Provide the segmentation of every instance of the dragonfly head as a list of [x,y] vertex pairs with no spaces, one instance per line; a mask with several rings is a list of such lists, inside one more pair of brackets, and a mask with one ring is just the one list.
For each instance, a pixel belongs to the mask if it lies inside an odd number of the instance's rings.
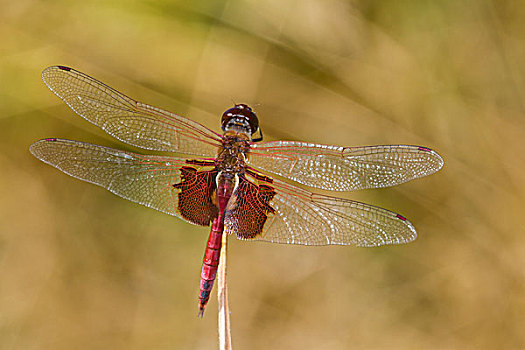
[[[223,113],[221,126],[223,131],[234,130],[232,131],[241,132],[250,135],[253,141],[258,141],[262,140],[262,133],[260,132],[258,119],[256,115],[248,105],[244,104],[236,104],[234,107],[227,110]],[[253,136],[258,130],[260,134],[260,138],[253,138]]]

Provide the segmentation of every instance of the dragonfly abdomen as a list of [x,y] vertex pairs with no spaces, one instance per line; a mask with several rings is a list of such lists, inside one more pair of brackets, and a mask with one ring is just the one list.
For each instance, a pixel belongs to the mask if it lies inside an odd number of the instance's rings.
[[218,206],[218,216],[213,220],[209,238],[207,244],[202,266],[199,299],[199,316],[202,316],[210,295],[216,276],[220,258],[220,254],[222,243],[222,237],[224,229],[224,215],[229,202],[239,182],[238,175],[220,171],[217,175],[216,181],[217,185],[216,197]]
[[219,216],[213,220],[210,234],[205,251],[201,273],[201,277],[199,297],[199,317],[203,315],[205,307],[208,301],[216,277],[220,256],[223,230],[224,226],[222,217]]

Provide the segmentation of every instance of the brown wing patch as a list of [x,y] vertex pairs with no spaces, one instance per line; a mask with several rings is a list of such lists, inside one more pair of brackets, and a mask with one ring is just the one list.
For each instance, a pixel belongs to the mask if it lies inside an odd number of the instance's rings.
[[261,234],[269,214],[273,214],[275,211],[269,204],[275,195],[274,189],[266,184],[256,185],[249,181],[243,176],[239,176],[239,184],[235,195],[230,201],[235,201],[232,209],[228,210],[225,220],[225,225],[227,232],[236,234],[239,238],[246,239],[252,239]]
[[181,173],[181,182],[173,185],[174,189],[180,189],[180,193],[178,193],[178,210],[185,219],[197,225],[208,226],[218,214],[218,209],[213,200],[213,197],[216,190],[216,184],[215,179],[217,174],[217,170],[203,171],[198,171],[194,167],[184,166],[180,169]]

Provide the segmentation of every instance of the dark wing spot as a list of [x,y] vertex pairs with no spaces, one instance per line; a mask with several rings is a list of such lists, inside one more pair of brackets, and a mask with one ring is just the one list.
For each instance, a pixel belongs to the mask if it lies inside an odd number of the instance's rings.
[[399,214],[395,214],[397,215],[395,216],[403,221],[404,221],[408,220],[403,216]]

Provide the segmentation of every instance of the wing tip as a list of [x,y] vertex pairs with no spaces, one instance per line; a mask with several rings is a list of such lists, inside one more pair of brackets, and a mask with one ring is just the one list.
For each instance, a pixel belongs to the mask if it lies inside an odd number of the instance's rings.
[[49,139],[41,139],[43,140],[39,140],[33,143],[29,146],[29,150],[32,155],[36,157],[36,153],[39,148],[40,148],[41,144],[47,141]]
[[429,175],[438,171],[442,169],[444,165],[444,160],[442,156],[439,153],[432,149],[427,147],[421,146],[417,146],[418,151],[421,151],[430,154],[434,159],[436,163],[436,166],[431,170],[433,170]]
[[73,70],[73,68],[67,66],[61,65],[56,65],[54,66],[50,66],[44,69],[41,74],[41,77],[47,87],[56,94],[52,86],[50,79],[53,73],[55,73],[59,71],[69,72]]
[[356,246],[361,247],[375,247],[393,245],[407,244],[412,242],[416,240],[418,236],[417,232],[414,226],[407,218],[400,214],[394,213],[392,211],[392,215],[403,227],[402,232],[397,234],[391,235],[385,235],[388,237],[381,236],[382,238],[378,240],[366,241],[357,243]]
[[35,142],[29,146],[29,150],[32,155],[38,159],[47,163],[49,162],[44,158],[45,152],[43,152],[44,147],[46,144],[53,143],[59,141],[59,139],[55,138],[46,138]]

